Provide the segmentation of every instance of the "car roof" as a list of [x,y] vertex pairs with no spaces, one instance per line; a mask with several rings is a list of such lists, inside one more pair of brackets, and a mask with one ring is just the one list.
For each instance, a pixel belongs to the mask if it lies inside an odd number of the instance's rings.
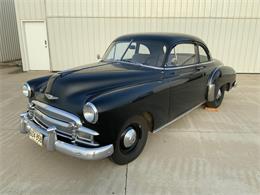
[[139,40],[150,40],[159,41],[163,41],[168,44],[172,45],[180,42],[191,41],[195,41],[205,44],[203,45],[207,45],[201,39],[195,36],[190,35],[186,34],[178,33],[138,33],[136,34],[129,34],[121,36],[114,40],[115,41],[120,41]]

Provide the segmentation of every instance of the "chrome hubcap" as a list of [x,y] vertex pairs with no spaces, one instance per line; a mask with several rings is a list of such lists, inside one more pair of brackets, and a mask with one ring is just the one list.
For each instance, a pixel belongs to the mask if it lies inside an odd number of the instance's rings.
[[216,96],[216,99],[219,99],[221,97],[222,93],[220,89],[219,89]]
[[136,140],[136,132],[132,127],[130,128],[129,128],[124,137],[123,142],[124,146],[127,148],[131,147],[135,142]]

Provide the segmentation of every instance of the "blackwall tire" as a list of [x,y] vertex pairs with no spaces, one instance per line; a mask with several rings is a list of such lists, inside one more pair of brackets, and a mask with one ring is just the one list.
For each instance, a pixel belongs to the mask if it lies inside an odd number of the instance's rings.
[[[124,165],[136,159],[140,154],[142,152],[147,140],[149,128],[147,121],[142,117],[140,116],[135,116],[126,121],[124,125],[122,127],[117,136],[117,138],[114,144],[114,152],[110,158],[113,162],[119,165]],[[133,128],[136,133],[136,138],[135,142],[125,139],[129,134],[134,135]]]
[[[206,102],[206,106],[212,108],[218,108],[221,104],[223,100],[225,92],[225,91],[224,87],[222,87],[218,89],[215,94],[215,98],[214,101],[210,102]],[[218,94],[221,93],[221,95]]]

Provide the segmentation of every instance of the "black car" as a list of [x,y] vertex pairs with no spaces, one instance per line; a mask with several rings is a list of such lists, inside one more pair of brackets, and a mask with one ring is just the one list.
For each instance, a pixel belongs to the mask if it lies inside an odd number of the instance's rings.
[[118,164],[125,164],[135,159],[142,151],[146,143],[148,132],[156,132],[195,108],[203,104],[215,108],[221,105],[225,91],[229,91],[236,83],[236,72],[230,67],[224,66],[220,61],[213,59],[205,43],[199,38],[184,34],[148,33],[146,34],[134,34],[122,36],[113,41],[99,62],[56,73],[52,75],[31,80],[24,84],[23,93],[29,100],[27,112],[21,114],[21,133],[28,133],[30,138],[40,145],[45,147],[49,150],[56,150],[78,158],[92,160],[108,157]]

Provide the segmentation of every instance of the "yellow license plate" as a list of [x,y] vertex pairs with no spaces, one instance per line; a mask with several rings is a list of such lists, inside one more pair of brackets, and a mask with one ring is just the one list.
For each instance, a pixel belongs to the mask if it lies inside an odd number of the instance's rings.
[[35,130],[34,129],[30,129],[29,134],[29,138],[39,145],[42,146],[43,144],[42,145],[43,141],[43,135]]

